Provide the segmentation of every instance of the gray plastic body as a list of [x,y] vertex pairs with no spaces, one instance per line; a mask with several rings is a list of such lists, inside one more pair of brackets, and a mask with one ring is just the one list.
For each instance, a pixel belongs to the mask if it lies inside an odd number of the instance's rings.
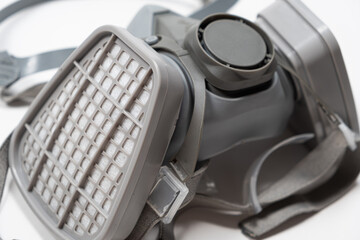
[[[355,132],[359,131],[355,105],[352,94],[350,85],[345,66],[339,46],[335,38],[327,26],[312,13],[301,1],[295,0],[285,0],[281,1],[277,1],[259,14],[257,21],[258,25],[269,35],[278,51],[280,55],[284,57],[295,71],[300,76],[313,88],[320,98],[350,126]],[[298,108],[295,112],[295,118],[300,118],[305,114],[310,116],[311,122],[299,124],[293,126],[300,130],[305,128],[313,130],[316,134],[318,140],[323,139],[327,135],[327,130],[328,120],[321,115],[314,99],[301,89],[305,93],[300,98],[304,107]]]
[[267,89],[258,93],[238,98],[228,98],[219,96],[207,90],[206,107],[203,135],[199,155],[200,160],[208,159],[226,151],[240,144],[276,136],[283,132],[292,113],[294,105],[294,96],[293,87],[286,77],[280,69],[275,74],[273,80],[272,85]]
[[15,131],[11,140],[9,156],[12,172],[25,199],[44,224],[59,238],[74,239],[95,239],[126,238],[134,227],[155,182],[169,143],[173,133],[180,109],[184,86],[181,73],[146,44],[124,30],[113,27],[102,27],[94,32],[70,57],[62,66],[52,80],[44,87]]
[[[199,160],[204,160],[215,156],[242,143],[276,136],[282,133],[286,126],[292,112],[294,103],[294,96],[292,86],[280,69],[274,76],[270,87],[263,91],[253,94],[237,98],[218,95],[209,89],[206,90],[206,102],[204,126],[199,155]],[[146,37],[149,35],[162,35],[170,37],[176,40],[180,45],[184,45],[185,36],[200,23],[198,20],[184,17],[163,8],[155,6],[146,6],[140,10],[134,19],[130,24],[128,30],[139,37]],[[187,129],[187,127],[177,125],[175,132],[181,129]],[[259,116],[267,116],[264,118],[259,119]],[[141,23],[147,23],[145,28]]]

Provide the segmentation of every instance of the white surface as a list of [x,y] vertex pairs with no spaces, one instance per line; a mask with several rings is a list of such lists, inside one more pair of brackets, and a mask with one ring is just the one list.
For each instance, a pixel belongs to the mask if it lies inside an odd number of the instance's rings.
[[[19,13],[0,25],[0,50],[7,50],[17,56],[26,56],[40,52],[59,48],[77,46],[98,26],[109,24],[125,27],[141,6],[149,2],[165,6],[181,14],[187,15],[200,6],[200,1],[187,0],[183,1],[145,1],[135,0],[129,1],[101,0],[73,0],[71,1],[54,1]],[[270,238],[278,240],[287,239],[324,239],[329,240],[336,239],[359,240],[360,236],[359,220],[360,212],[360,189],[358,180],[353,189],[343,198],[324,210],[300,224]],[[360,1],[356,0],[303,0],[307,5],[329,26],[340,44],[350,78],[357,107],[360,107],[360,85],[359,48],[360,36],[358,24],[360,23]],[[30,210],[9,174],[7,185],[0,208],[0,236],[4,239],[52,239],[48,232]],[[237,227],[237,218],[213,214],[200,210],[194,210],[181,216],[176,228],[177,239],[246,239]],[[1,103],[0,108],[0,141],[1,143],[17,124],[25,112],[27,108],[9,108]],[[255,21],[256,14],[273,1],[267,0],[241,0],[230,12]],[[30,77],[47,79],[52,72]],[[14,0],[0,0],[0,8],[1,8]]]

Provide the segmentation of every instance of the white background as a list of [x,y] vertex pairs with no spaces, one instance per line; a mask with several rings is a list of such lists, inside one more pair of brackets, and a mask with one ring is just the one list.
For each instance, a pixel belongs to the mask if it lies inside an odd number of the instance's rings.
[[[188,0],[148,1],[135,0],[129,1],[93,0],[52,1],[24,11],[12,17],[0,25],[0,50],[6,50],[16,56],[20,57],[60,48],[77,46],[96,28],[102,25],[109,24],[125,27],[138,10],[146,3],[151,3],[165,6],[183,15],[188,15],[201,5],[199,0],[195,1]],[[360,0],[303,0],[311,10],[330,27],[338,41],[342,50],[351,83],[356,104],[359,109],[360,103],[360,48]],[[329,240],[336,239],[360,240],[360,188],[358,179],[352,190],[344,197],[326,209],[300,224],[274,236],[268,239],[284,240],[311,239]],[[4,239],[52,239],[47,230],[33,214],[26,204],[9,174],[7,184],[0,208],[0,236]],[[177,239],[246,239],[237,227],[237,218],[219,215],[200,210],[194,210],[183,215],[178,222],[175,231]],[[0,103],[0,141],[2,142],[17,124],[27,109],[22,107],[10,108]],[[251,20],[255,20],[256,14],[272,2],[268,0],[242,0],[230,10],[231,13],[242,16]],[[29,78],[48,79],[54,72],[46,72]],[[14,0],[0,0],[1,9]]]

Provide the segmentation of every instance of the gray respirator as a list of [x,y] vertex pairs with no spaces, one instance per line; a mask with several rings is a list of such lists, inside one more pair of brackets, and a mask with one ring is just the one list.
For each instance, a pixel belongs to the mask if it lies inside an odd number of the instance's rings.
[[[193,207],[203,207],[226,213],[237,213],[241,219],[240,226],[245,234],[257,238],[262,238],[296,216],[319,211],[343,195],[355,180],[360,168],[356,150],[359,130],[353,98],[344,63],[337,42],[327,27],[300,2],[295,0],[285,0],[276,2],[260,14],[256,23],[225,13],[184,17],[161,7],[147,6],[140,10],[127,30],[109,26],[99,28],[78,48],[67,57],[69,50],[46,53],[38,56],[38,71],[58,65],[61,54],[67,58],[50,82],[38,93],[38,87],[27,89],[29,94],[14,94],[14,82],[29,71],[27,61],[2,54],[3,99],[8,102],[32,100],[30,109],[1,149],[2,184],[4,180],[8,162],[21,193],[31,208],[58,239],[142,239],[154,228],[158,229],[158,239],[173,239],[171,228],[178,213]],[[221,170],[227,156],[235,154],[234,149],[240,149],[236,166],[241,172],[241,189],[234,189]],[[300,148],[288,156],[286,171],[275,171],[282,163],[276,160],[288,144]],[[222,182],[240,197],[230,200],[220,196],[221,186]],[[260,179],[270,166],[272,181],[264,183]],[[218,12],[210,7],[200,14]],[[211,167],[216,162],[216,171]]]

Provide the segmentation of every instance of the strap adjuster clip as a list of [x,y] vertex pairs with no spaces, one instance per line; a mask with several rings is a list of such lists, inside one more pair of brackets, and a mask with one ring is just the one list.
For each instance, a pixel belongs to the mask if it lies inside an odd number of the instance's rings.
[[148,199],[147,203],[162,219],[162,223],[169,224],[172,220],[176,213],[179,209],[184,201],[189,191],[188,187],[181,181],[176,176],[167,166],[163,166],[160,170],[158,179],[152,190]]

